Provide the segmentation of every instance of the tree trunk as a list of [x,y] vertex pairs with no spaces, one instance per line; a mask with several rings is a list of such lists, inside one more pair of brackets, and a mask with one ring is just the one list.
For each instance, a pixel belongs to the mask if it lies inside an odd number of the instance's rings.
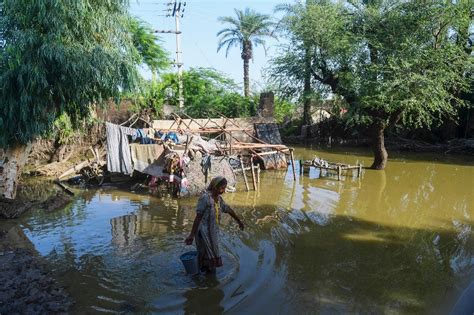
[[67,148],[66,145],[60,143],[59,140],[60,139],[56,139],[54,143],[54,151],[49,160],[48,163],[59,162],[60,162],[63,160],[64,156],[64,154]]
[[244,58],[243,59],[244,77],[244,96],[248,98],[250,94],[249,91],[249,59],[250,58],[246,57]]
[[306,125],[310,125],[311,123],[311,118],[310,114],[311,106],[311,60],[310,51],[307,47],[307,49],[305,49],[305,62],[304,85],[304,89],[303,93],[304,99],[303,124]]
[[10,146],[7,150],[5,155],[5,159],[2,166],[0,164],[0,198],[15,199],[16,195],[17,187],[21,170],[24,166],[31,150],[31,142],[25,145],[16,143]]
[[385,147],[384,142],[384,135],[385,125],[381,122],[376,122],[372,127],[372,146],[374,154],[374,161],[371,167],[372,169],[381,170],[385,168],[387,162],[388,154]]

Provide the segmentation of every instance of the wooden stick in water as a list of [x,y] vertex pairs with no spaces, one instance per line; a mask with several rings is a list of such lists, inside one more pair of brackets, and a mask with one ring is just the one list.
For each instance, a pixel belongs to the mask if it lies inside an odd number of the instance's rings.
[[294,149],[290,148],[290,152],[291,162],[292,169],[294,181],[296,181],[296,180],[295,163],[293,150]]
[[246,186],[246,190],[249,191],[249,187],[245,171],[243,163],[243,160],[241,156],[239,154],[239,157],[241,168],[243,174],[244,180]]
[[250,165],[252,177],[253,187],[256,192],[257,189],[256,179],[255,172],[253,163],[254,157],[252,154],[251,161],[251,167]]
[[261,173],[260,166],[258,165],[256,166],[254,167],[256,167],[257,175],[257,183],[260,183],[260,171]]

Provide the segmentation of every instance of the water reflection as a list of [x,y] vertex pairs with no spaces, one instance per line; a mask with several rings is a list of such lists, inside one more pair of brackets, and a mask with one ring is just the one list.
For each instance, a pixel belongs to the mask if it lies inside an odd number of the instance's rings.
[[184,310],[185,314],[222,314],[225,309],[220,303],[221,303],[224,297],[224,292],[219,287],[219,281],[215,275],[210,275],[206,278],[204,283],[196,283],[203,286],[194,288],[185,292],[184,295],[185,301],[184,306]]
[[112,218],[110,222],[112,227],[112,244],[119,249],[127,248],[137,238],[138,232],[138,215],[128,215]]
[[[57,274],[69,287],[77,301],[74,313],[91,313],[108,311],[130,313],[260,313],[264,312],[297,313],[445,313],[474,274],[473,199],[473,166],[422,162],[399,159],[390,162],[386,171],[364,171],[362,178],[346,176],[344,181],[337,181],[335,177],[320,177],[316,169],[294,182],[292,174],[284,172],[264,172],[258,190],[224,195],[226,201],[242,215],[247,229],[241,233],[229,217],[222,221],[224,266],[214,278],[193,278],[186,275],[178,258],[187,249],[182,242],[192,225],[196,199],[178,200],[166,197],[161,199],[112,189],[86,192],[68,208],[51,214],[35,213],[21,221],[26,234],[39,252],[54,265]],[[322,158],[354,164],[352,155],[317,152]],[[301,159],[316,152],[299,151]],[[368,165],[371,159],[358,155],[359,160]]]

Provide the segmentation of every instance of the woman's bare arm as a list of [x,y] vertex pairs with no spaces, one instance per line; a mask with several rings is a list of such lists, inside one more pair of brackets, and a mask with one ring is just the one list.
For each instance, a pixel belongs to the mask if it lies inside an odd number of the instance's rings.
[[197,214],[194,220],[192,228],[190,235],[186,238],[185,242],[187,245],[191,245],[195,236],[201,220],[202,220],[203,215],[201,214]]
[[244,229],[244,225],[240,218],[238,217],[232,208],[228,207],[227,212],[238,224],[240,229],[242,230]]

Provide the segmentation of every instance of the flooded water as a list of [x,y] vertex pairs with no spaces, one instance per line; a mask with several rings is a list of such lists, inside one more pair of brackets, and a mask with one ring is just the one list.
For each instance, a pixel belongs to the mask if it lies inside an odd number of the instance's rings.
[[[215,276],[186,276],[179,255],[193,248],[182,243],[191,229],[196,199],[178,200],[110,189],[86,191],[65,209],[50,214],[34,212],[18,221],[38,252],[52,265],[55,274],[77,300],[72,312],[79,314],[103,313],[216,314],[253,314],[270,313],[295,314],[320,313],[324,314],[351,313],[399,314],[448,313],[465,287],[474,279],[474,208],[474,162],[465,162],[471,158],[408,154],[400,157],[392,156],[385,171],[364,170],[361,179],[348,175],[340,182],[333,176],[322,176],[315,168],[294,182],[292,172],[263,171],[258,191],[240,192],[223,195],[226,200],[244,220],[247,228],[242,233],[228,217],[221,224],[224,265]],[[327,160],[354,164],[357,160],[368,166],[371,162],[370,154],[351,152],[323,152],[300,148],[296,152],[296,159],[309,159],[317,155]]]

